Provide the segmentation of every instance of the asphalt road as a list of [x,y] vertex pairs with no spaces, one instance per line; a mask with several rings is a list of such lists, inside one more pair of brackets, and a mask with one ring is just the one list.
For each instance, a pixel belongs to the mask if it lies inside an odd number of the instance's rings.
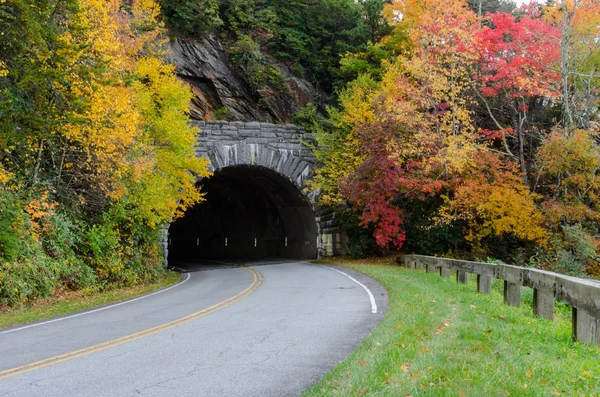
[[304,263],[250,263],[247,268],[195,264],[186,266],[183,282],[169,289],[147,297],[56,321],[0,330],[0,397],[33,396],[289,396],[299,395],[351,352],[370,332],[380,320],[388,305],[385,290],[374,281],[345,269],[337,269]]

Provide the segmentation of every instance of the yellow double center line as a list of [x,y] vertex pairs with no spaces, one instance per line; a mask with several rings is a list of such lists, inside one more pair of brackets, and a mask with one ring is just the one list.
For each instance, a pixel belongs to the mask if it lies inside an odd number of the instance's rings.
[[263,283],[263,275],[251,267],[239,267],[248,271],[253,275],[253,281],[250,286],[234,296],[205,309],[175,320],[138,332],[132,334],[68,353],[56,356],[0,372],[0,380],[53,365],[107,349],[117,346],[170,329],[208,315],[225,308],[245,298],[256,290]]

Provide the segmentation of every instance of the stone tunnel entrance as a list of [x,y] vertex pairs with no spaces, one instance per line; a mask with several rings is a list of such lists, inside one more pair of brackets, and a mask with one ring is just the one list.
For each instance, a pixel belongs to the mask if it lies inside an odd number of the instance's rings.
[[317,245],[318,229],[314,211],[308,201],[296,186],[282,175],[267,168],[258,166],[239,165],[224,168],[215,172],[213,176],[198,182],[206,196],[204,201],[188,210],[184,216],[173,223],[169,229],[169,263],[173,263],[198,259],[245,258],[278,258],[313,259],[317,257]]

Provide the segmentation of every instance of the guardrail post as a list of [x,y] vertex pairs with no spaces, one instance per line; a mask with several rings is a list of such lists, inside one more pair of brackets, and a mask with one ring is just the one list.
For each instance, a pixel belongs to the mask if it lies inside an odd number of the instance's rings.
[[418,270],[423,270],[424,268],[424,266],[422,262],[418,260],[417,260],[413,263],[415,263],[415,269]]
[[465,271],[461,270],[457,270],[457,282],[460,283],[464,284],[468,284],[468,273]]
[[440,274],[441,277],[445,278],[449,278],[451,275],[451,270],[450,266],[441,259],[436,259],[437,264],[439,268]]
[[429,273],[435,273],[436,271],[436,265],[432,264],[426,264],[426,272]]
[[552,291],[543,290],[538,288],[534,288],[533,309],[535,315],[546,318],[552,320],[554,319],[554,295]]
[[478,292],[481,293],[490,294],[491,292],[491,285],[492,277],[485,275],[477,275],[477,280]]
[[573,339],[581,343],[600,345],[600,319],[594,317],[585,311],[584,310],[573,307],[572,312]]
[[440,276],[444,278],[450,278],[451,276],[451,270],[449,267],[443,266],[441,267],[440,268]]
[[509,306],[519,307],[521,302],[521,294],[520,287],[521,287],[519,283],[511,282],[504,279],[504,303]]
[[409,268],[409,261],[405,258],[407,257],[402,256],[398,258],[397,261],[400,265],[402,267]]

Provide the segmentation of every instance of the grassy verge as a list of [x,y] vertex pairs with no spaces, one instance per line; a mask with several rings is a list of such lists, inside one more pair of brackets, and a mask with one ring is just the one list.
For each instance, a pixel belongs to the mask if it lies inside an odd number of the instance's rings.
[[0,307],[0,329],[20,324],[43,320],[89,309],[129,299],[146,294],[171,285],[180,280],[181,275],[177,273],[168,271],[163,278],[152,284],[142,285],[132,287],[111,289],[99,292],[73,291],[58,293],[46,299],[36,301],[27,307],[17,308]]
[[444,279],[437,275],[396,267],[391,259],[376,261],[355,261],[343,259],[331,259],[328,263],[339,264],[360,272],[380,282],[389,292],[389,310],[382,322],[348,359],[336,367],[303,396],[559,396],[600,396],[600,348],[574,343],[571,339],[571,325],[568,311],[559,307],[555,322],[532,316],[532,308],[525,301],[520,309],[504,306],[501,293],[495,288],[491,295],[477,294],[473,281],[468,285],[460,285],[453,279]]

